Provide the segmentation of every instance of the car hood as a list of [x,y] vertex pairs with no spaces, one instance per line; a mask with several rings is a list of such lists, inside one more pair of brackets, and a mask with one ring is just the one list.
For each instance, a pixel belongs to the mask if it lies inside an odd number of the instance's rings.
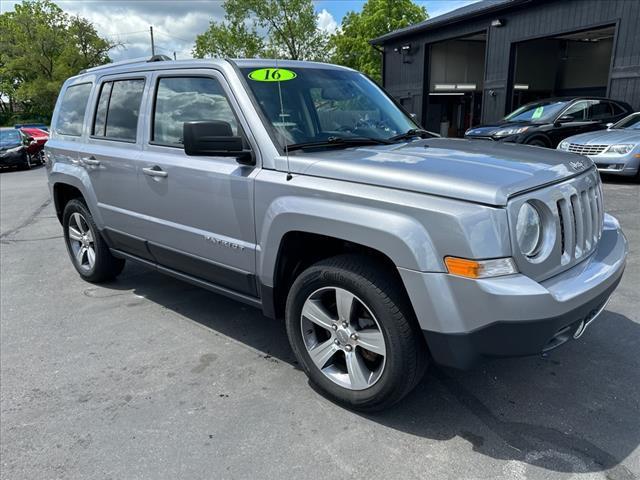
[[640,143],[640,130],[611,129],[613,130],[604,130],[575,135],[564,140],[571,143],[582,144],[607,145],[618,144],[635,144]]
[[474,127],[470,128],[464,135],[471,136],[489,136],[493,135],[496,131],[511,127],[537,127],[541,125],[540,123],[530,122],[500,122],[495,124],[481,125]]
[[10,140],[0,139],[0,149],[4,150],[14,148],[22,145],[22,141],[20,140]]
[[533,146],[458,139],[434,138],[401,144],[359,147],[337,150],[332,149],[320,152],[298,152],[290,154],[289,167],[292,172],[315,176],[431,194],[498,206],[506,205],[508,198],[518,193],[529,190],[573,176],[592,167],[592,162],[581,156]]

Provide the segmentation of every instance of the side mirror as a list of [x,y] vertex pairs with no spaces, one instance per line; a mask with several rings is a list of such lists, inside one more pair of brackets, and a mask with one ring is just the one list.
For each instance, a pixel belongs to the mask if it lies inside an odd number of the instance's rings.
[[569,115],[563,115],[556,120],[556,123],[563,124],[561,123],[566,123],[574,121],[574,118]]
[[233,136],[231,126],[228,122],[220,121],[192,121],[183,123],[183,142],[185,153],[191,156],[224,156],[235,157],[238,163],[248,165],[254,165],[254,158],[251,150],[244,150],[242,137],[238,136]]
[[613,127],[614,123],[607,123],[606,126],[607,130],[609,130]]

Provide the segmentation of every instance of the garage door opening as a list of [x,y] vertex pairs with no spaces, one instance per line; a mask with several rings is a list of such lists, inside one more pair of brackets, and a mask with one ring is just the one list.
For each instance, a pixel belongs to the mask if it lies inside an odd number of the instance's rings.
[[436,132],[446,137],[462,137],[468,128],[480,122],[486,47],[486,31],[469,36],[432,44],[425,49],[428,68],[428,95],[425,95],[425,103],[423,123],[428,130]]
[[560,96],[606,96],[609,76],[615,26],[611,25],[592,30],[576,32],[518,43],[514,47],[512,64],[513,72],[513,80],[510,111],[526,103],[539,99]]

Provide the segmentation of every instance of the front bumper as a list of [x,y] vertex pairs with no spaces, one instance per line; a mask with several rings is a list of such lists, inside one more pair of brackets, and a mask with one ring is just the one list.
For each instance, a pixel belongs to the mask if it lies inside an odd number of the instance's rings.
[[15,152],[0,152],[0,166],[12,166],[21,165],[24,161],[24,150],[20,150]]
[[462,278],[443,273],[425,273],[400,269],[400,274],[407,289],[433,358],[438,364],[466,369],[484,357],[533,355],[560,345],[573,337],[579,327],[592,320],[606,302],[618,284],[623,274],[628,247],[627,241],[614,218],[606,214],[602,236],[597,248],[592,255],[570,269],[542,282],[537,282],[521,274],[478,280]]
[[593,156],[588,156],[596,165],[599,172],[608,174],[628,176],[633,176],[637,174],[640,168],[640,153],[635,151],[626,155],[618,156],[607,155]]

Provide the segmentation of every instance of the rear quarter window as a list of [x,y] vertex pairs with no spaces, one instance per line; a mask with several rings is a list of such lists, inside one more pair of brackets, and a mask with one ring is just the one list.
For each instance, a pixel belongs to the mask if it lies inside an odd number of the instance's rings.
[[64,135],[80,136],[82,132],[84,118],[92,86],[89,82],[85,84],[74,85],[67,88],[64,94],[59,110],[55,128],[56,133]]

